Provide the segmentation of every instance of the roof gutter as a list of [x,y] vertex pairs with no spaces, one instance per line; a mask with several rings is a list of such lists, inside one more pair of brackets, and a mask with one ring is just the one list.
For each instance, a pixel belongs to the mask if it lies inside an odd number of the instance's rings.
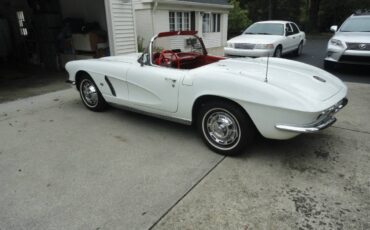
[[223,9],[231,9],[234,7],[231,5],[213,4],[206,3],[202,3],[186,1],[168,0],[161,0],[160,2],[157,0],[143,0],[142,2],[143,4],[147,3],[151,3],[154,2],[154,7],[157,8],[159,4],[162,5],[179,5],[184,6],[203,7],[214,8]]

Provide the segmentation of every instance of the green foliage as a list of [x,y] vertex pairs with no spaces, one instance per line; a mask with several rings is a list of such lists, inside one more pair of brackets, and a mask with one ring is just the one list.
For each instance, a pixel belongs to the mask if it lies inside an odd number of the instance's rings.
[[240,0],[240,8],[248,11],[248,16],[253,22],[265,20],[284,20],[293,21],[299,24],[301,28],[307,32],[313,33],[316,32],[324,32],[329,31],[329,27],[332,25],[339,25],[357,9],[370,9],[370,0]]
[[143,38],[140,36],[137,37],[138,52],[143,52],[145,48],[144,47],[143,42],[144,44],[144,38]]
[[236,35],[236,34],[240,34],[242,30],[245,30],[251,23],[250,19],[248,17],[247,10],[240,7],[240,1],[238,0],[230,0],[230,4],[234,6],[234,8],[230,10],[229,16],[228,18],[229,34]]
[[[302,0],[241,0],[241,4],[248,9],[249,15],[252,21],[273,20],[287,20],[294,21],[299,23],[301,19],[301,6],[306,1]],[[268,6],[271,2],[271,7]],[[271,9],[271,12],[268,10]]]
[[320,7],[320,10],[318,16],[318,29],[321,31],[328,31],[331,25],[336,25],[340,26],[344,21],[347,18],[354,12],[359,9],[370,9],[370,0],[343,0],[339,1],[327,0],[322,0]]

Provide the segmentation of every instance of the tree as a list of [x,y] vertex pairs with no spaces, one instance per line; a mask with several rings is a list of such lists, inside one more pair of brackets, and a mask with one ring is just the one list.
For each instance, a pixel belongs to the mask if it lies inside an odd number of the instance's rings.
[[287,20],[291,21],[300,22],[301,18],[301,7],[304,0],[241,0],[241,6],[248,9],[250,19],[255,22],[265,20]]
[[230,10],[228,20],[228,27],[229,35],[234,35],[238,34],[248,26],[252,23],[251,22],[247,14],[247,10],[245,10],[240,7],[240,3],[239,0],[230,0],[230,4],[232,4],[234,8]]
[[318,32],[318,19],[320,7],[321,0],[307,0],[308,12],[308,31],[311,32]]
[[302,29],[309,33],[322,32],[328,32],[331,25],[341,25],[345,19],[349,17],[356,9],[370,9],[370,0],[240,0],[240,8],[248,10],[248,17],[254,22],[272,19],[275,20],[284,20],[293,21],[299,24]]
[[322,0],[319,13],[318,20],[318,27],[319,31],[329,31],[329,27],[332,25],[336,25],[340,26],[344,21],[347,18],[354,12],[359,9],[370,9],[370,0],[343,0],[339,1],[329,0]]

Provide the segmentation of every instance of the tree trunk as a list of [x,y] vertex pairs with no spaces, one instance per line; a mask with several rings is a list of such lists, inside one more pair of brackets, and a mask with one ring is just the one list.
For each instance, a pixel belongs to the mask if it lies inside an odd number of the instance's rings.
[[321,0],[308,0],[308,8],[309,28],[309,32],[318,32],[318,12],[319,14]]
[[273,16],[273,11],[272,0],[269,0],[268,3],[269,3],[268,10],[268,19],[271,20],[272,20]]

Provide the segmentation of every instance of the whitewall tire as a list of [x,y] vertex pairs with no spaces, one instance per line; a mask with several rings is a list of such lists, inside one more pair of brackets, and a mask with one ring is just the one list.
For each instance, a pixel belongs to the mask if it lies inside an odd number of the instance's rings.
[[197,124],[198,130],[201,135],[203,140],[209,148],[218,153],[225,155],[236,155],[242,153],[245,148],[252,143],[255,133],[255,128],[251,120],[242,108],[233,103],[226,101],[212,101],[203,105],[200,110],[197,119]]

